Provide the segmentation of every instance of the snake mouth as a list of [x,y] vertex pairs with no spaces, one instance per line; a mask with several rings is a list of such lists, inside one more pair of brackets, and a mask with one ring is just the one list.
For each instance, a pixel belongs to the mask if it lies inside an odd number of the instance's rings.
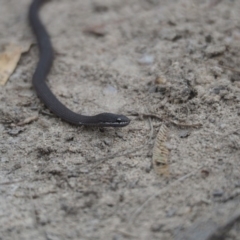
[[79,125],[91,126],[104,127],[122,127],[126,126],[130,123],[130,119],[129,121],[119,122],[104,122],[92,123],[88,122],[88,123],[79,122]]
[[120,127],[128,125],[130,122],[130,121],[126,122],[108,122],[102,123],[102,124],[110,126],[119,126]]

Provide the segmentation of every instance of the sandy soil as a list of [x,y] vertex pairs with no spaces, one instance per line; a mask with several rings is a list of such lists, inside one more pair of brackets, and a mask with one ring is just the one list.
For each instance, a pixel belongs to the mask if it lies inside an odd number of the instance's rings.
[[[71,126],[52,115],[37,98],[31,84],[31,79],[38,57],[38,50],[36,44],[22,56],[17,68],[5,86],[0,88],[0,239],[52,239],[109,239],[113,240],[132,239],[186,239],[209,240],[221,235],[224,239],[240,239],[240,44],[240,1],[236,0],[98,0],[85,1],[77,0],[53,0],[44,5],[41,14],[51,36],[56,53],[54,65],[48,79],[49,86],[62,102],[75,111],[85,114],[93,114],[105,111],[125,114],[131,118],[131,124],[123,129],[101,129]],[[21,44],[36,41],[27,22],[27,10],[30,0],[1,0],[0,15],[0,48],[13,41]],[[162,176],[152,166],[152,151],[157,134],[163,123],[169,128],[165,145],[169,151],[167,170]],[[38,116],[36,121],[18,126],[25,119]],[[151,117],[147,114],[157,115],[162,119]]]

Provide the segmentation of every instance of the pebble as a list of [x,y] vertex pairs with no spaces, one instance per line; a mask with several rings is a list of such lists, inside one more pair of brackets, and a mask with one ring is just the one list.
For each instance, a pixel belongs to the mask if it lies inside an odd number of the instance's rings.
[[219,189],[220,190],[215,190],[213,193],[213,197],[221,197],[224,193],[224,191]]
[[118,92],[116,88],[110,85],[107,85],[104,89],[104,91],[103,89],[104,94],[117,94],[117,92]]
[[110,146],[112,143],[111,139],[104,139],[103,142],[108,146]]
[[8,134],[12,136],[16,136],[25,130],[25,128],[13,128],[15,129],[10,129],[8,132]]
[[181,138],[185,138],[189,136],[190,134],[191,133],[187,130],[183,130],[179,132],[179,137]]
[[151,55],[145,54],[147,55],[143,55],[139,60],[138,58],[138,63],[144,65],[149,65],[153,63],[155,59],[153,55]]

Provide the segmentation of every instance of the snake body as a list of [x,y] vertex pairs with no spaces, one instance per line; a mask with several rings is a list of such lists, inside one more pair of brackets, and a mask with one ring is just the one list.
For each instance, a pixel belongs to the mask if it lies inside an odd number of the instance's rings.
[[46,30],[39,17],[39,10],[42,4],[46,0],[33,0],[30,6],[29,11],[29,18],[30,24],[34,33],[36,37],[39,49],[39,60],[35,71],[32,80],[33,85],[38,96],[41,100],[52,112],[63,120],[72,124],[79,125],[79,126],[84,125],[94,126],[101,127],[123,127],[129,124],[130,120],[126,116],[110,113],[101,113],[97,115],[93,116],[87,116],[76,113],[67,108],[65,105],[60,102],[50,89],[47,84],[45,80],[48,74],[53,62],[53,50],[50,38]]

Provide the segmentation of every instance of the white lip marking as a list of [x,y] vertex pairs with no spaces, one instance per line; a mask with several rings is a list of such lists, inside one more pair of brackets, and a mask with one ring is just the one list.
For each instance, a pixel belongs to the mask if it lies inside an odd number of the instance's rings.
[[127,124],[127,122],[102,122],[102,124],[106,124],[110,125],[111,124],[118,125]]

